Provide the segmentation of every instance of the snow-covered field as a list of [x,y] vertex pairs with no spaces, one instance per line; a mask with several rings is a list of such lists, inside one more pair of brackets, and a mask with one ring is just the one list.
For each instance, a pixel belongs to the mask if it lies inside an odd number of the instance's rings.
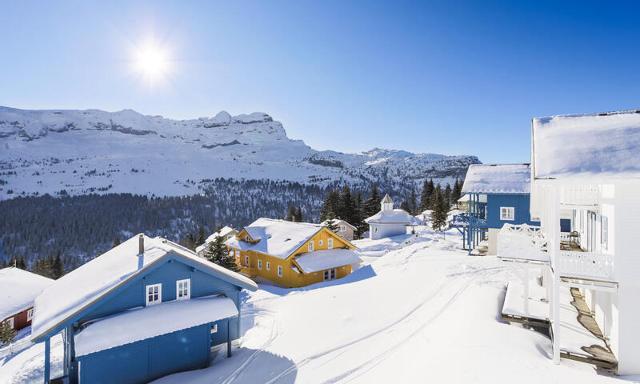
[[[190,383],[325,383],[346,382],[367,383],[388,382],[409,383],[428,382],[547,383],[551,382],[580,383],[619,382],[617,378],[598,373],[591,366],[565,360],[555,366],[548,357],[551,349],[550,340],[539,333],[499,321],[505,283],[512,276],[508,266],[493,257],[471,257],[459,249],[461,240],[452,230],[445,239],[423,228],[417,237],[407,236],[377,241],[363,240],[355,242],[363,251],[364,264],[348,278],[299,289],[283,289],[261,284],[259,291],[245,295],[243,307],[243,326],[246,332],[229,359],[221,349],[208,369],[177,374],[158,380],[157,384]],[[35,346],[10,360],[0,363],[0,382],[20,382],[38,377],[37,356],[40,346]]]

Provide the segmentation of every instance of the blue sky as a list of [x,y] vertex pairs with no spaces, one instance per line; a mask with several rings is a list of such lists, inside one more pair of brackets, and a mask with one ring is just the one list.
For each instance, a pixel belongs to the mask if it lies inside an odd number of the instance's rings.
[[[1,1],[0,8],[0,105],[22,108],[102,109],[107,110],[134,109],[142,113],[177,118],[211,116],[223,109],[235,114],[263,110],[282,122],[290,137],[303,140],[314,148],[354,152],[381,147],[451,154],[477,154],[483,162],[521,162],[529,159],[530,119],[535,116],[640,108],[640,25],[637,21],[640,3],[572,1],[475,1],[314,1],[264,1],[192,2],[74,1],[62,2]],[[150,85],[131,72],[132,47],[151,36],[171,53],[172,69],[162,83]]]

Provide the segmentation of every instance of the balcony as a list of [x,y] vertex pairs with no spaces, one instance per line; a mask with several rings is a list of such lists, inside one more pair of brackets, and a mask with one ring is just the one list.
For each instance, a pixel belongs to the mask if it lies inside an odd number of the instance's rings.
[[614,256],[610,254],[606,254],[599,252],[588,252],[572,250],[560,250],[558,254],[557,267],[561,277],[605,281],[613,281],[614,263]]
[[549,262],[549,256],[547,252],[547,241],[538,227],[530,226],[526,224],[518,225],[505,224],[498,235],[497,254],[500,258],[511,261],[534,262],[541,262],[545,263]]

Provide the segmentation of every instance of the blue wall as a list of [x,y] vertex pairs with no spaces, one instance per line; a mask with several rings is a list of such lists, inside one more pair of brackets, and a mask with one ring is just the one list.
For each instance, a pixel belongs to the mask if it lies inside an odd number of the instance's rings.
[[203,325],[175,332],[82,356],[78,360],[80,364],[80,383],[112,383],[129,384],[146,382],[176,372],[201,368],[205,367],[209,360],[210,345],[208,340],[211,324]]
[[[174,372],[205,367],[209,360],[209,353],[211,346],[227,342],[227,328],[231,341],[239,337],[239,317],[234,317],[128,344],[80,357],[75,361],[80,362],[79,375],[81,382],[98,383],[106,382],[119,383],[134,383],[145,382]],[[241,288],[199,269],[197,263],[170,256],[156,265],[148,267],[141,275],[120,286],[84,311],[66,321],[62,326],[72,324],[81,324],[87,321],[122,312],[129,309],[145,306],[146,285],[155,284],[162,284],[162,302],[172,301],[176,299],[176,280],[191,279],[191,298],[222,294],[233,300],[239,311]],[[211,329],[217,325],[217,332],[211,335]],[[78,367],[73,364],[72,370],[77,372]]]
[[[530,194],[487,194],[487,224],[488,228],[501,228],[506,223],[517,225],[517,224],[540,225],[540,223],[536,221],[531,221],[530,214]],[[500,220],[500,207],[514,207],[514,220],[508,221]]]
[[[206,296],[217,294],[223,294],[233,300],[237,308],[240,308],[239,297],[240,288],[185,264],[181,260],[170,259],[157,267],[152,269],[145,274],[134,280],[121,290],[102,299],[86,312],[79,317],[80,323],[90,320],[122,312],[128,309],[145,306],[145,285],[162,283],[162,302],[176,300],[176,280],[191,279],[191,298]],[[238,319],[234,318],[231,322],[231,339],[239,338]]]

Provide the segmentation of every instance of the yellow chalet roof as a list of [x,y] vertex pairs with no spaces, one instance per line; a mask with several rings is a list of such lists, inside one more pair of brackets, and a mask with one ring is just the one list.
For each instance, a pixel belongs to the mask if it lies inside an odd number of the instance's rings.
[[[282,259],[286,259],[319,232],[327,228],[320,224],[293,222],[278,219],[260,218],[248,226],[243,228],[236,236],[231,238],[226,241],[226,245],[243,251],[254,251],[273,256]],[[356,248],[346,240],[336,235],[336,237],[343,241],[352,249]],[[248,241],[244,240],[248,237]]]

